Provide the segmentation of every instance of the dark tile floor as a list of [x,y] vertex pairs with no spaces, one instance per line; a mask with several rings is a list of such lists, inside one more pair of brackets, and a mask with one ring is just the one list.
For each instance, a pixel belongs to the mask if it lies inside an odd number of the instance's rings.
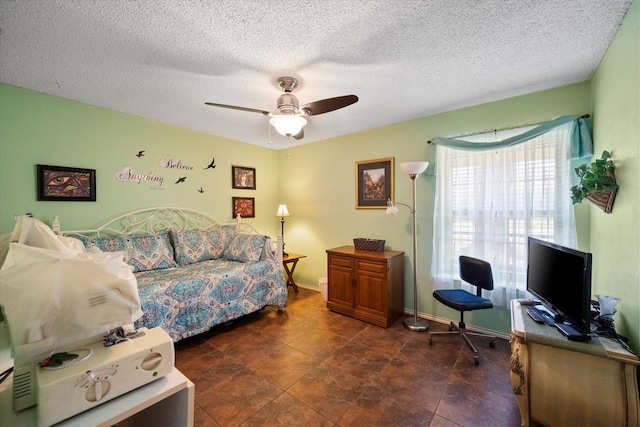
[[[176,367],[195,383],[195,427],[224,426],[438,426],[520,426],[520,417],[509,379],[509,342],[500,338],[495,349],[489,348],[488,341],[477,340],[481,355],[480,366],[475,366],[471,353],[458,337],[435,337],[432,347],[428,342],[428,333],[413,332],[404,328],[401,319],[386,330],[327,310],[320,293],[300,288],[299,294],[290,290],[288,307],[281,313],[270,307],[227,325],[215,328],[208,333],[179,342],[176,346]],[[447,326],[431,321],[430,330],[446,330]]]

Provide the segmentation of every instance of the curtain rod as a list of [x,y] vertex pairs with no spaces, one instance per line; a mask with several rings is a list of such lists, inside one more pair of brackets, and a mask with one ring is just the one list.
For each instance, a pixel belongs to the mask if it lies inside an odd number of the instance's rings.
[[[508,130],[524,127],[539,125],[546,122],[537,122],[539,123],[534,123],[515,126],[499,129],[494,129],[493,132]],[[484,131],[474,132],[463,134],[455,135],[448,138],[455,138],[453,139],[464,137],[472,136],[481,134],[491,132],[490,130],[488,131]],[[581,119],[585,119],[590,117],[590,114],[585,114],[579,117]],[[429,139],[426,143],[430,144],[433,142]]]

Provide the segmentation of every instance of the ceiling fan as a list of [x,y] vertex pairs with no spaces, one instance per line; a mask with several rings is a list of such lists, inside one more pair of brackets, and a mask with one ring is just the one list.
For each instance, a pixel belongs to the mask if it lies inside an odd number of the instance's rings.
[[298,99],[292,93],[294,89],[298,86],[298,79],[291,77],[280,77],[277,81],[279,88],[285,92],[279,96],[277,100],[277,107],[280,114],[274,114],[268,111],[244,107],[209,102],[205,102],[206,105],[250,112],[260,113],[270,118],[269,122],[279,133],[289,138],[302,139],[304,135],[303,127],[307,124],[306,116],[313,116],[329,112],[343,108],[352,104],[358,101],[357,95],[349,95],[329,98],[309,103],[299,107]]

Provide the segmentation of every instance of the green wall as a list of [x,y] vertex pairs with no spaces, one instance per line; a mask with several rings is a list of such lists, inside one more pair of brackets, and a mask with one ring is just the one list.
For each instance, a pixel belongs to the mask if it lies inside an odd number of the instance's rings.
[[[256,197],[256,219],[245,219],[272,237],[280,231],[280,221],[274,216],[278,203],[286,203],[292,216],[286,219],[285,232],[286,250],[307,255],[296,267],[296,281],[316,288],[320,277],[326,277],[326,249],[351,243],[354,237],[385,239],[387,248],[405,251],[405,307],[413,307],[411,264],[412,224],[408,209],[401,206],[399,215],[387,216],[383,210],[360,210],[355,208],[355,162],[390,157],[395,159],[395,200],[411,203],[411,181],[399,168],[401,162],[430,159],[426,141],[435,136],[460,134],[527,125],[563,115],[593,114],[596,151],[613,150],[618,167],[616,176],[621,187],[611,216],[586,203],[576,206],[579,248],[594,253],[594,293],[608,293],[622,298],[615,321],[622,333],[632,338],[634,349],[638,349],[639,318],[640,214],[639,129],[638,4],[633,4],[620,30],[591,81],[445,113],[354,134],[277,151],[204,134],[2,84],[0,84],[0,233],[8,233],[13,227],[14,215],[29,212],[48,224],[58,214],[65,229],[93,227],[114,216],[138,208],[154,206],[179,206],[202,210],[222,220],[231,220],[231,196]],[[35,165],[39,163],[97,169],[98,202],[36,202]],[[421,175],[418,179],[418,312],[435,319],[456,319],[458,314],[433,301],[430,278],[434,176]],[[469,324],[507,334],[509,325],[508,310],[500,308],[470,314],[466,319]],[[149,185],[117,181],[115,172],[128,165],[141,173],[151,172],[164,177],[163,190],[155,190]],[[257,168],[257,191],[231,189],[231,164]],[[187,173],[160,168],[160,159],[167,156],[195,168]],[[200,170],[215,156],[216,170]],[[187,175],[185,184],[174,184],[177,177]],[[143,158],[134,156],[140,149],[147,152]],[[195,191],[201,186],[205,193]]]
[[[365,160],[390,157],[395,158],[395,201],[411,204],[411,181],[398,165],[403,162],[429,159],[427,140],[438,135],[451,135],[511,127],[546,121],[561,115],[581,115],[590,112],[590,85],[586,82],[446,113],[280,151],[280,184],[282,199],[287,205],[292,216],[286,220],[285,238],[287,250],[309,256],[298,263],[297,271],[300,283],[317,286],[319,278],[326,277],[326,249],[352,243],[353,238],[361,237],[384,239],[388,249],[405,251],[405,307],[413,307],[412,256],[412,219],[408,209],[400,206],[400,213],[394,216],[387,216],[384,210],[355,209],[355,162]],[[418,270],[418,312],[436,318],[457,319],[457,313],[435,302],[431,295],[430,271],[432,252],[432,217],[434,198],[434,176],[420,175],[417,184]],[[469,313],[464,319],[470,324],[508,334],[510,320],[508,309],[496,309],[491,311]],[[581,246],[588,247],[589,221],[588,207],[577,206],[577,215]]]
[[[403,123],[280,151],[280,186],[282,198],[292,215],[287,221],[285,231],[288,250],[309,255],[298,264],[298,281],[316,287],[319,278],[327,276],[325,249],[350,243],[355,236],[385,239],[387,248],[405,251],[405,307],[413,307],[411,251],[412,245],[412,223],[408,210],[402,207],[398,215],[389,218],[382,210],[355,210],[355,161],[391,157],[395,158],[395,200],[411,203],[411,182],[398,166],[401,162],[430,159],[426,141],[435,136],[461,134],[520,126],[543,121],[562,115],[581,115],[590,112],[594,117],[594,142],[597,155],[604,149],[613,150],[618,166],[616,175],[621,186],[612,215],[607,215],[589,203],[575,205],[579,249],[592,252],[594,257],[593,295],[601,293],[618,296],[621,300],[615,320],[619,332],[629,337],[633,348],[638,351],[640,330],[640,175],[639,171],[640,73],[638,63],[640,55],[638,5],[636,1],[632,6],[609,50],[591,81],[449,112]],[[434,177],[422,175],[418,179],[418,311],[428,317],[454,319],[458,315],[432,299],[430,276]],[[504,333],[508,332],[509,314],[506,309],[470,313],[466,318],[469,324]]]
[[[9,233],[13,228],[15,215],[30,212],[48,225],[56,214],[65,230],[99,226],[106,220],[135,209],[157,206],[178,206],[204,211],[223,221],[232,221],[232,197],[255,197],[256,217],[244,220],[255,225],[266,234],[277,236],[279,224],[274,217],[278,201],[278,153],[273,150],[217,137],[19,88],[0,83],[0,233]],[[96,169],[97,202],[57,202],[36,200],[36,164],[54,165]],[[231,189],[231,164],[256,168],[256,191]],[[163,178],[162,186],[152,181],[135,182],[117,180],[116,173],[126,166],[131,167],[135,174],[152,174]],[[162,158],[194,168],[190,170],[161,167]],[[203,170],[215,158],[216,169]],[[187,176],[185,183],[176,184],[177,178]],[[135,155],[141,150],[145,151],[143,158]]]
[[[280,222],[274,216],[278,203],[286,203],[292,216],[285,220],[286,250],[307,255],[297,266],[296,277],[299,283],[317,288],[319,278],[326,277],[326,249],[351,243],[354,237],[383,238],[388,248],[405,251],[405,307],[413,307],[411,250],[412,244],[412,222],[407,208],[395,216],[386,216],[383,210],[355,209],[355,162],[386,157],[395,158],[395,200],[410,204],[411,182],[399,167],[401,162],[428,159],[427,140],[435,136],[488,130],[537,123],[564,114],[581,115],[590,111],[589,83],[582,83],[433,116],[337,138],[276,151],[224,139],[6,85],[0,85],[0,190],[3,202],[0,208],[0,233],[12,230],[14,214],[30,212],[47,224],[58,214],[64,229],[93,227],[112,217],[131,210],[154,206],[179,206],[201,210],[223,220],[231,220],[231,196],[256,197],[256,219],[246,219],[271,236],[278,235]],[[40,163],[97,169],[98,202],[36,202],[35,165]],[[434,302],[431,296],[430,277],[434,176],[421,175],[418,180],[417,218],[419,234],[418,309],[421,314],[440,319],[455,318],[456,313]],[[509,324],[509,311],[499,308],[490,312],[471,313],[467,318],[469,324],[507,334]],[[231,190],[230,166],[235,165],[255,167],[257,171],[257,191]],[[155,185],[118,181],[114,174],[124,166],[131,166],[137,172],[164,176],[163,190],[150,189]],[[159,161],[166,156],[196,168],[188,173],[160,168]],[[589,241],[588,207],[578,206],[580,242]],[[202,169],[214,155],[218,166],[214,171]],[[187,183],[175,184],[176,178],[186,175]],[[145,156],[139,159],[135,154],[145,149]],[[195,190],[201,186],[206,190],[202,195]]]
[[595,207],[591,207],[591,248],[594,254],[593,294],[613,295],[619,298],[618,311],[614,318],[618,332],[630,338],[632,346],[636,351],[640,349],[640,156],[640,4],[636,1],[630,8],[623,23],[591,81],[593,98],[595,154],[599,155],[604,150],[610,151],[615,159],[617,181],[620,186],[611,215],[607,215]]

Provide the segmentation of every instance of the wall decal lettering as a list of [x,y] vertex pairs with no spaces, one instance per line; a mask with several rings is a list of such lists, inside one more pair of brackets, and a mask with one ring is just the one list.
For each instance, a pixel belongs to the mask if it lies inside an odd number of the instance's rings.
[[124,182],[134,182],[139,184],[143,181],[148,181],[156,183],[161,187],[163,183],[163,177],[157,176],[151,171],[145,174],[138,174],[133,172],[133,169],[129,166],[123,166],[120,170],[115,172],[116,177],[119,181]]
[[177,161],[169,158],[162,158],[160,161],[160,166],[164,168],[176,169],[183,170],[193,170],[194,168],[195,167],[183,164],[181,160]]

